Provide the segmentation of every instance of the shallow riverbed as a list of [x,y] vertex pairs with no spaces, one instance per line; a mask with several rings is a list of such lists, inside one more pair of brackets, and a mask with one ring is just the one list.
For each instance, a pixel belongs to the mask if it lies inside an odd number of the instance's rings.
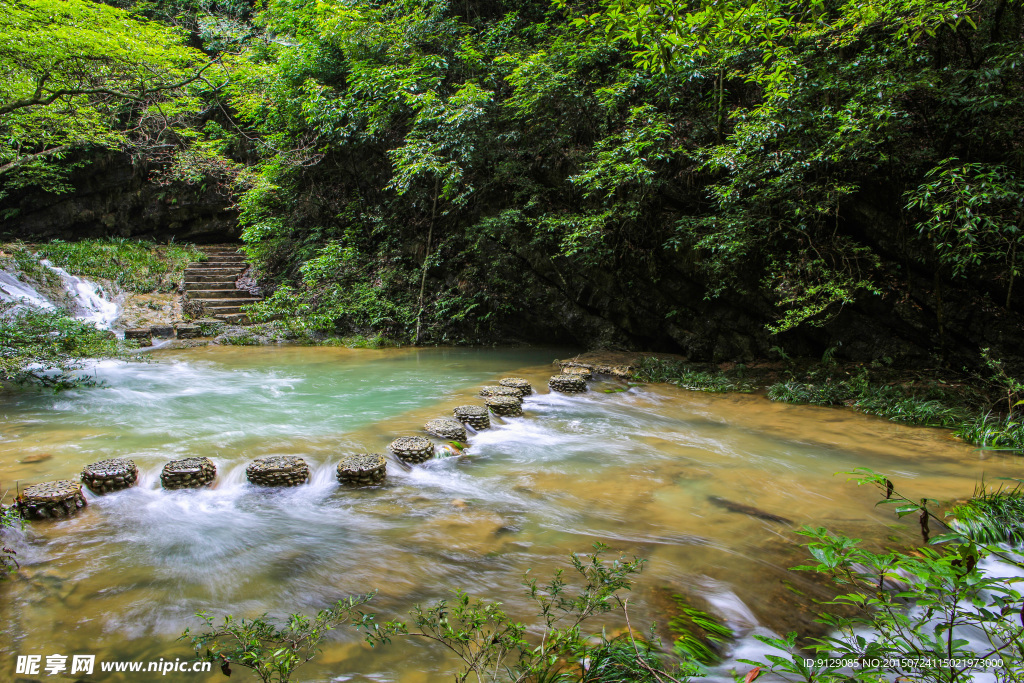
[[[969,496],[980,477],[1020,476],[1019,458],[975,450],[940,430],[903,427],[847,410],[778,404],[758,396],[702,394],[659,385],[605,393],[624,385],[609,381],[578,397],[546,393],[552,358],[570,355],[558,350],[256,348],[209,347],[155,354],[152,363],[101,363],[92,371],[109,386],[54,394],[12,393],[0,397],[0,483],[5,489],[57,478],[75,478],[84,464],[107,458],[133,457],[142,472],[139,487],[101,497],[88,494],[89,507],[73,520],[31,524],[17,546],[23,569],[14,580],[0,585],[0,680],[11,679],[16,654],[97,654],[99,659],[152,660],[189,656],[190,650],[175,640],[200,611],[240,616],[312,612],[348,594],[378,590],[373,610],[389,618],[459,587],[477,596],[501,599],[515,616],[529,621],[529,605],[520,586],[524,570],[545,578],[573,551],[587,551],[596,540],[649,561],[632,596],[634,626],[664,619],[669,595],[682,591],[702,599],[743,636],[737,646],[750,653],[750,633],[786,630],[811,615],[783,584],[788,580],[814,592],[815,585],[785,570],[804,557],[792,530],[809,523],[874,541],[913,540],[916,530],[875,505],[876,493],[833,473],[861,466],[885,472],[907,496],[951,499]],[[423,423],[464,403],[479,403],[477,388],[509,374],[528,377],[539,392],[524,401],[525,417],[495,421],[493,428],[471,436],[468,454],[406,469],[389,462],[389,481],[383,488],[340,489],[333,474],[340,453],[380,451],[397,436],[418,434]],[[300,670],[301,681],[448,681],[455,663],[436,647],[414,642],[370,651],[353,631],[339,631],[319,659]],[[247,485],[243,468],[252,458],[277,454],[301,455],[313,469],[311,484],[285,491]],[[166,492],[159,487],[159,470],[170,459],[200,455],[212,458],[219,469],[216,485],[208,490]],[[97,676],[92,681],[225,680],[219,674]],[[775,522],[730,510],[723,500],[748,505],[790,522]]]

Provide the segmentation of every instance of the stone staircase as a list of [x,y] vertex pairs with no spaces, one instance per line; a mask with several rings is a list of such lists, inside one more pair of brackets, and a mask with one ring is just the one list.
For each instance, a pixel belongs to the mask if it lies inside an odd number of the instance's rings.
[[201,303],[206,316],[232,323],[247,324],[248,320],[245,314],[241,312],[241,306],[258,301],[262,298],[236,286],[236,281],[247,267],[244,255],[238,251],[236,247],[228,245],[212,245],[200,248],[208,257],[206,261],[192,263],[185,269],[184,280],[185,294],[188,300]]

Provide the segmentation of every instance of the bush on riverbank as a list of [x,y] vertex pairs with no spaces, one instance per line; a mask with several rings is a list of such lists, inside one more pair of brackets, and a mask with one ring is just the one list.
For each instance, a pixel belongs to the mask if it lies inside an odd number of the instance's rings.
[[[722,392],[763,390],[770,401],[825,406],[846,406],[902,424],[954,429],[954,434],[970,444],[985,448],[1024,450],[1024,420],[1016,405],[1024,393],[1024,385],[1007,372],[1001,363],[985,355],[983,359],[988,370],[985,374],[970,374],[933,370],[926,373],[901,371],[881,364],[839,365],[831,362],[774,364],[755,367],[732,365],[728,369],[648,357],[637,363],[632,377],[642,381],[670,383],[691,390]],[[920,374],[929,374],[931,379],[921,380]]]
[[98,329],[92,325],[69,317],[62,311],[27,310],[16,314],[9,313],[14,305],[0,303],[0,384],[37,384],[58,389],[96,384],[90,377],[77,374],[84,364],[83,359],[102,357],[124,357],[126,346],[115,338],[111,332]]
[[58,240],[34,246],[37,253],[72,274],[90,278],[101,278],[113,281],[128,291],[140,293],[175,291],[182,280],[185,268],[189,263],[206,259],[205,254],[193,245],[183,244],[158,245],[154,242],[121,238],[105,238],[65,242]]

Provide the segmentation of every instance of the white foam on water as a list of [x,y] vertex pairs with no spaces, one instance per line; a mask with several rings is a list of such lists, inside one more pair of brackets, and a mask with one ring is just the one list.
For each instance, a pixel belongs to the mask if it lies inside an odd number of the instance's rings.
[[29,285],[22,282],[13,274],[0,270],[0,301],[17,304],[15,308],[24,307],[50,310],[56,307],[40,293]]
[[116,302],[106,298],[105,293],[100,286],[84,278],[72,275],[62,268],[55,266],[45,258],[40,263],[59,275],[65,288],[71,295],[78,310],[74,311],[75,317],[86,322],[93,323],[98,329],[109,329],[120,315],[120,307]]

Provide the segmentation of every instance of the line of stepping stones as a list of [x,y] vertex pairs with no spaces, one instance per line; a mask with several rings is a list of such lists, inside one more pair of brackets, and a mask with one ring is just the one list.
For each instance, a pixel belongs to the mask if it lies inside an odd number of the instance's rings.
[[[81,483],[70,480],[47,482],[27,487],[15,504],[22,516],[29,519],[51,519],[73,516],[88,504],[81,489],[83,483],[95,494],[103,494],[132,487],[138,482],[139,472],[134,460],[117,458],[89,464],[81,471]],[[453,418],[430,419],[423,428],[430,435],[448,440],[462,442],[467,440],[466,424],[478,431],[490,427],[490,413],[503,417],[522,416],[522,400],[534,391],[526,379],[506,376],[496,385],[482,387],[480,393],[486,405],[462,405],[453,410]],[[308,464],[299,456],[269,456],[254,460],[246,468],[247,480],[256,485],[270,487],[297,486],[306,483],[311,475]],[[216,465],[208,457],[192,457],[168,462],[159,475],[164,489],[199,488],[211,484],[216,476]],[[351,486],[381,485],[386,479],[386,456],[379,453],[362,453],[344,456],[337,467],[337,477],[340,483]],[[394,440],[387,448],[401,461],[409,465],[422,463],[437,456],[435,443],[422,436],[404,436]],[[584,392],[593,373],[587,367],[565,367],[561,374],[550,377],[548,385],[552,391],[571,394]]]

